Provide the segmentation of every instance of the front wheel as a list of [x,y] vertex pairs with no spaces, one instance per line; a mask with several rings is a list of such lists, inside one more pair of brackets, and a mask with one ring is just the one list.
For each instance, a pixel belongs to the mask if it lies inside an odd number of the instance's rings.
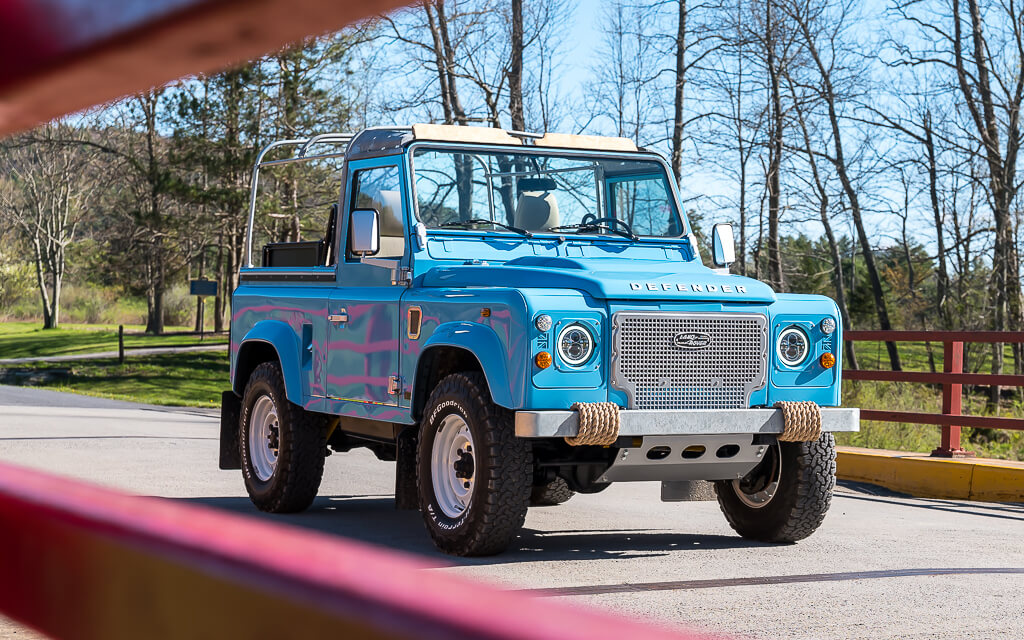
[[525,519],[531,490],[532,468],[531,450],[528,443],[515,437],[511,412],[492,403],[484,375],[475,372],[453,374],[443,379],[430,395],[424,410],[417,450],[417,473],[420,508],[430,535],[438,549],[446,553],[464,556],[490,555],[503,551],[515,538]]
[[781,543],[798,541],[811,535],[821,524],[829,507],[835,483],[836,463],[835,443],[832,433],[825,433],[815,442],[780,442],[769,447],[763,461],[742,479],[716,482],[715,487],[719,504],[731,527],[743,537],[756,540]]
[[258,366],[250,376],[242,400],[240,435],[239,439],[241,463],[246,489],[253,503],[262,511],[281,513],[298,512],[307,509],[316,497],[323,474],[326,450],[324,422],[322,417],[288,401],[280,366],[275,362],[267,362]]

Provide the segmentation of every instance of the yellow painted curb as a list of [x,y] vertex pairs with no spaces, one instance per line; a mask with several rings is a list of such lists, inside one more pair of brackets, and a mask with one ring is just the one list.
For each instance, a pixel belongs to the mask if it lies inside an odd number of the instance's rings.
[[837,453],[837,476],[841,479],[880,485],[889,489],[921,497],[999,502],[1024,502],[1024,463],[986,459],[950,459],[930,457],[926,454],[845,447],[839,447]]

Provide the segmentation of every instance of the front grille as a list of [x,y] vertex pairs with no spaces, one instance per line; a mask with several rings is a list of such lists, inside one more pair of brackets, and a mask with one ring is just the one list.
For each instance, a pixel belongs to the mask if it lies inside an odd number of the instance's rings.
[[629,395],[629,409],[727,409],[748,407],[751,392],[765,386],[767,364],[767,325],[765,316],[748,314],[646,312],[618,312],[613,315],[612,385]]

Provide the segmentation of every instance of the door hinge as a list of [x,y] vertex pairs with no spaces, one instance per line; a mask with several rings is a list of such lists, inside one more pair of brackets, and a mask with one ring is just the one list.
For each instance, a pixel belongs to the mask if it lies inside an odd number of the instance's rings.
[[399,395],[402,385],[402,378],[398,376],[390,376],[388,386],[388,393],[395,396]]

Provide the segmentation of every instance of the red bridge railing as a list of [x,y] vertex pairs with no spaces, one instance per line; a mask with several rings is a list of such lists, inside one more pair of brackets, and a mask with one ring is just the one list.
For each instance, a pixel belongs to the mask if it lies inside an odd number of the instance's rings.
[[10,465],[0,463],[0,613],[55,638],[80,640],[204,638],[339,638],[539,640],[710,639],[712,635],[668,629],[600,611],[477,584],[436,570],[437,561],[428,563],[394,551],[171,500],[132,496]]
[[924,383],[942,385],[942,414],[916,412],[861,409],[861,419],[890,422],[929,424],[942,426],[940,446],[932,452],[932,456],[959,457],[974,455],[961,446],[961,431],[963,427],[1024,430],[1024,419],[986,416],[962,416],[963,385],[1024,387],[1024,375],[977,373],[963,373],[964,343],[1024,343],[1024,332],[990,331],[845,331],[843,338],[850,341],[913,342],[943,343],[943,373],[870,370],[843,370],[843,377],[848,380]]

